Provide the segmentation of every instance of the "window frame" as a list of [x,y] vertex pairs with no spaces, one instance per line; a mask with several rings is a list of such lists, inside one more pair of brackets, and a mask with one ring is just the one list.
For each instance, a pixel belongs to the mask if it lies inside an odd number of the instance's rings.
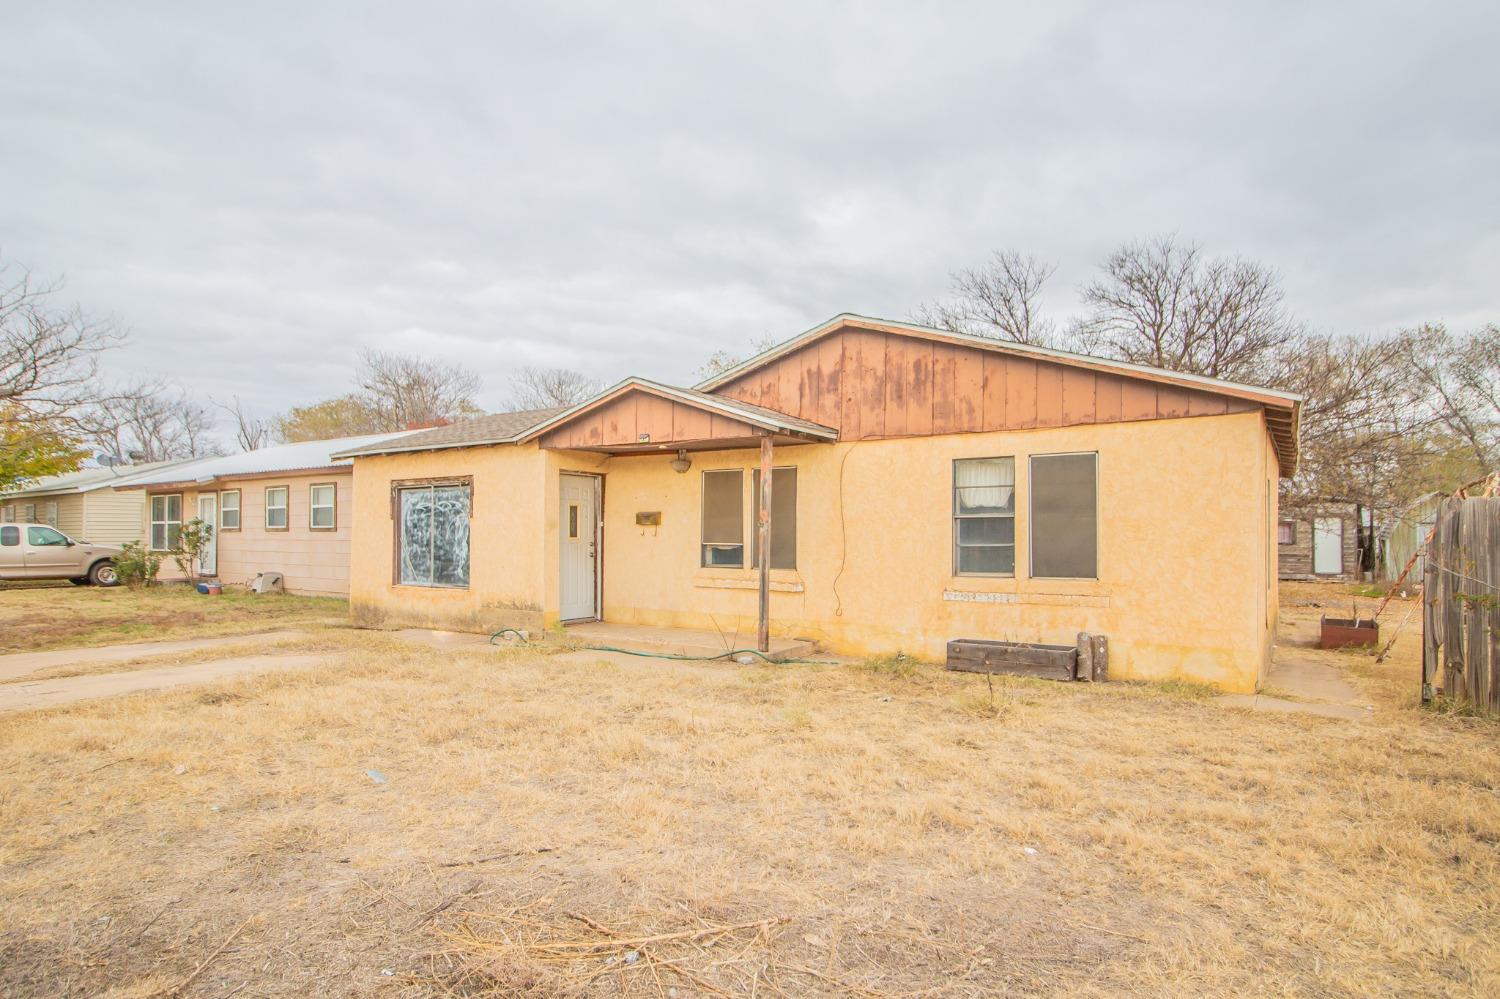
[[[1102,547],[1101,519],[1100,456],[1097,450],[1076,451],[1029,454],[1027,465],[1027,520],[1028,578],[1033,579],[1064,581],[1099,581],[1100,555]],[[1034,541],[1034,530],[1035,518],[1032,514],[1032,505],[1034,501],[1035,461],[1039,458],[1078,456],[1092,456],[1094,464],[1094,574],[1090,576],[1042,576],[1036,574],[1034,565],[1036,549]]]
[[[1297,544],[1297,522],[1294,520],[1287,520],[1283,519],[1278,521],[1278,535],[1277,542],[1278,546],[1293,545]],[[1290,537],[1286,540],[1281,540],[1280,533],[1282,527],[1290,528]]]
[[20,503],[20,508],[26,515],[19,518],[19,523],[38,523],[36,516],[36,503],[34,501]]
[[[998,578],[1016,578],[1016,556],[1017,546],[1015,525],[1019,517],[1019,485],[1016,474],[1016,455],[1007,455],[990,455],[955,457],[951,460],[949,489],[950,497],[950,515],[952,538],[950,554],[952,576],[957,577]],[[990,461],[1007,460],[1011,461],[1012,481],[1012,512],[1009,516],[1013,526],[1011,547],[1012,551],[1012,569],[1008,572],[991,572],[965,571],[961,569],[959,531],[959,521],[964,520],[1005,519],[1005,514],[977,514],[961,515],[959,511],[958,470],[960,462],[973,461]],[[1004,547],[970,545],[969,547]]]
[[[151,494],[148,499],[148,549],[153,552],[170,552],[175,550],[171,543],[171,529],[174,525],[181,535],[184,493],[169,493]],[[170,500],[176,498],[178,505],[178,518],[174,521],[169,517]],[[164,547],[156,547],[155,529],[158,524],[162,525]],[[165,511],[161,520],[157,520],[155,507],[157,500],[163,501]]]
[[[744,495],[746,477],[744,467],[703,469],[700,476],[699,569],[719,569],[742,570],[746,568],[747,544],[745,538],[745,515],[746,507]],[[738,546],[740,555],[738,564],[713,563],[707,562],[707,553],[710,545],[719,548],[736,547],[732,542],[706,542],[703,537],[705,524],[708,475],[737,475],[739,479],[738,493],[740,498],[739,523],[740,529]],[[756,504],[752,503],[751,510]]]
[[[308,525],[310,531],[327,532],[336,531],[338,527],[338,490],[336,482],[315,482],[309,484],[308,496],[309,500]],[[320,507],[315,501],[315,491],[325,487],[331,490],[331,503]],[[332,522],[328,525],[324,526],[316,524],[315,515],[316,510],[327,508],[332,512]]]
[[[473,580],[472,537],[472,525],[475,514],[475,494],[472,476],[451,477],[392,480],[390,484],[390,509],[392,550],[391,571],[392,586],[398,586],[457,591],[465,591],[471,589]],[[441,488],[464,488],[468,493],[468,517],[470,524],[470,541],[468,551],[468,582],[462,584],[406,581],[401,578],[401,549],[403,537],[401,507],[401,493],[411,490],[435,490]]]
[[[217,528],[220,533],[229,532],[237,532],[241,530],[243,522],[242,505],[242,492],[239,488],[229,490],[221,490],[218,495],[218,523]],[[236,524],[232,528],[224,523],[224,516],[227,510],[224,497],[233,494],[236,498],[234,510],[236,514]]]
[[[263,529],[267,532],[287,532],[290,528],[290,488],[286,485],[266,486],[264,490],[262,515]],[[284,517],[284,522],[282,526],[272,526],[269,519],[269,514],[272,509],[279,509],[283,511]],[[273,507],[270,502],[270,494],[276,490],[280,490],[284,497],[283,505],[279,507]]]

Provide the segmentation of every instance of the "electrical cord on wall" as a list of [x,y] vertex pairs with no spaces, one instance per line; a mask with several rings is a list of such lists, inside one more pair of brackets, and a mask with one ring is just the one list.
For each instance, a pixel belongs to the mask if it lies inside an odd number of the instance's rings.
[[845,466],[856,444],[852,441],[849,448],[845,453],[840,463],[838,481],[838,505],[840,521],[841,539],[841,550],[840,565],[832,584],[832,588],[836,603],[835,616],[842,616],[842,601],[838,589],[838,583],[845,570],[847,558],[847,534],[844,504],[844,472]]

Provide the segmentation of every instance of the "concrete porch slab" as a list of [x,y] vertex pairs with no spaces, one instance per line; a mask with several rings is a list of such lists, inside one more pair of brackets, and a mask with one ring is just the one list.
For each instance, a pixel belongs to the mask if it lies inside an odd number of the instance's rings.
[[[606,622],[587,622],[565,625],[567,639],[592,646],[604,646],[638,652],[680,656],[711,657],[739,649],[755,649],[754,635],[721,634],[716,631],[655,627]],[[783,637],[772,637],[768,656],[775,660],[808,658],[816,653],[815,643],[807,640]]]

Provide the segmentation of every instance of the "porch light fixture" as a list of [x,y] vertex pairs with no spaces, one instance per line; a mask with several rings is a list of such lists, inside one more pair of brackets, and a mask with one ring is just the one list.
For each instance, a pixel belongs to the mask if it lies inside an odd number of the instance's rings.
[[691,468],[692,462],[688,457],[685,449],[679,449],[676,457],[671,461],[670,466],[674,471],[680,474],[684,474]]

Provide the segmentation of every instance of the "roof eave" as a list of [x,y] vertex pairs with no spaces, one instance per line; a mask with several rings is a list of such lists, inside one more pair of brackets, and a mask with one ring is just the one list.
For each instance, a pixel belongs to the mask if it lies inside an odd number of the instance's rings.
[[696,391],[709,392],[844,325],[852,325],[879,331],[917,333],[929,338],[1056,361],[1062,363],[1099,369],[1136,373],[1153,379],[1187,387],[1219,392],[1266,403],[1278,402],[1284,405],[1303,402],[1301,395],[1225,380],[1028,344],[1023,344],[916,324],[843,313],[830,319],[693,386]]

